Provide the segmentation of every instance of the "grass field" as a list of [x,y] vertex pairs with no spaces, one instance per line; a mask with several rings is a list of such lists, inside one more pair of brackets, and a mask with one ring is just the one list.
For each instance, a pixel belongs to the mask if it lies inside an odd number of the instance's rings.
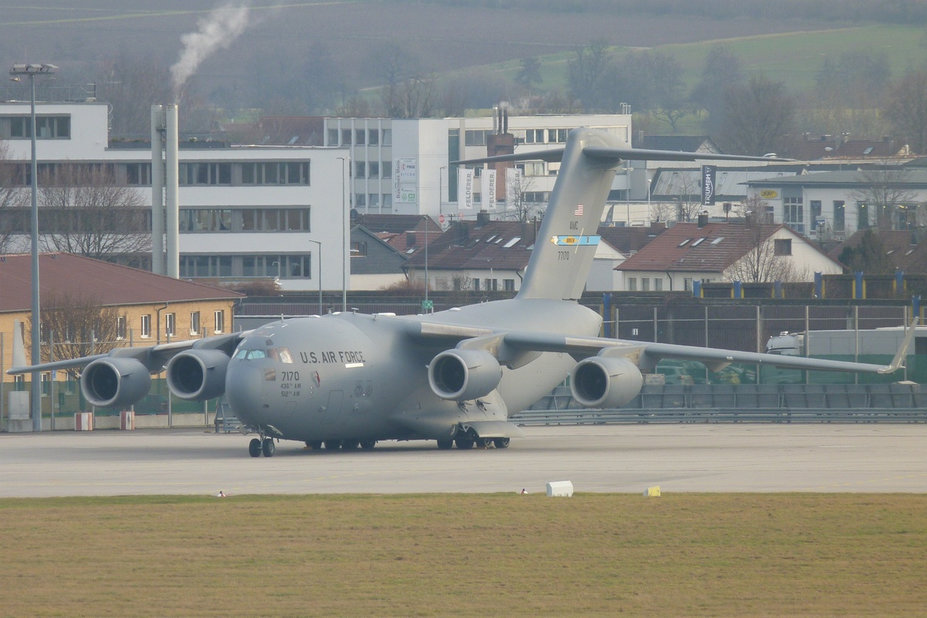
[[[740,36],[689,43],[668,43],[656,41],[652,49],[668,54],[677,60],[682,68],[686,92],[700,80],[705,59],[710,49],[719,44],[728,47],[741,61],[747,74],[760,73],[771,79],[784,82],[795,92],[813,88],[816,74],[827,57],[835,60],[843,53],[852,51],[882,54],[887,58],[893,77],[899,77],[908,69],[921,67],[927,60],[927,39],[922,28],[886,25],[870,25],[835,29]],[[568,62],[576,56],[574,51],[546,55],[541,57],[542,90],[566,88]],[[512,81],[522,65],[518,59],[487,66],[486,71]],[[625,50],[620,47],[612,47],[611,53],[616,56]]]
[[568,615],[612,614],[651,615],[911,615],[927,608],[927,495],[794,494],[728,495],[677,494],[657,498],[623,495],[578,494],[571,499],[495,494],[491,495],[155,497],[0,501],[0,604],[2,615],[375,615]]

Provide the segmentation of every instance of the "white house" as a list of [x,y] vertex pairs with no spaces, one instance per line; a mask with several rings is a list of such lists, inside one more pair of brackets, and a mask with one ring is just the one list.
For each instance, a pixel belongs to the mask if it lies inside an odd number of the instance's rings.
[[783,225],[749,225],[741,223],[679,223],[669,228],[616,268],[623,274],[624,291],[692,291],[694,281],[706,282],[747,282],[783,280],[788,281],[813,281],[815,272],[826,274],[839,274],[843,272],[842,265],[822,252],[805,238]]

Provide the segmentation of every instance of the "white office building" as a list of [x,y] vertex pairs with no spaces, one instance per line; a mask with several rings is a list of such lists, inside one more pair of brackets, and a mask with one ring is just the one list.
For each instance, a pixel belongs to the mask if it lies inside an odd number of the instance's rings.
[[[204,142],[181,142],[179,152],[179,277],[224,282],[277,279],[282,290],[341,290],[347,283],[350,192],[347,149],[326,147],[234,146]],[[152,151],[147,143],[110,143],[107,104],[95,103],[36,104],[37,157],[40,183],[49,183],[56,170],[64,166],[103,167],[118,184],[126,184],[138,192],[142,208],[150,215],[152,198]],[[10,183],[28,197],[31,150],[29,102],[0,102],[0,143],[5,144]],[[24,199],[15,207],[0,210],[0,228],[13,231],[2,248],[5,253],[29,252],[30,242],[29,199]],[[40,246],[47,250],[56,219],[53,213],[40,211]],[[151,253],[119,257],[118,261],[150,269]],[[151,234],[151,216],[142,218],[137,234]]]
[[[487,156],[487,146],[498,134],[509,133],[515,153],[562,147],[570,130],[579,127],[605,128],[630,146],[631,130],[631,114],[542,115],[536,116],[495,116],[403,120],[379,118],[325,118],[325,146],[348,148],[350,154],[352,178],[351,197],[352,207],[362,214],[427,214],[445,224],[458,217],[473,219],[480,210],[488,211],[494,218],[515,219],[519,201],[536,209],[545,207],[554,183],[559,162],[527,161],[516,164],[521,173],[515,183],[508,182],[508,193],[502,189],[503,178],[495,178],[498,186],[494,195],[489,195],[491,186],[479,173],[470,179],[459,175],[454,161]],[[614,191],[626,191],[626,175],[618,173],[613,186]]]

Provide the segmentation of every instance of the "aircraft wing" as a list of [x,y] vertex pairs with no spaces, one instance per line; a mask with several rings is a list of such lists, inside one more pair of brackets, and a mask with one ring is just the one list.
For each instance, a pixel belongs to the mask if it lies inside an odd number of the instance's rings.
[[233,333],[198,339],[173,342],[144,347],[116,348],[105,354],[99,354],[33,365],[14,366],[7,371],[8,374],[19,374],[64,369],[71,369],[81,367],[101,358],[129,358],[139,361],[152,373],[160,371],[168,360],[176,354],[182,351],[194,348],[203,349],[220,349],[231,355],[240,340],[246,333]]
[[797,369],[888,374],[901,368],[914,334],[916,318],[891,363],[886,365],[779,355],[694,346],[591,337],[580,337],[528,332],[509,332],[502,335],[503,349],[523,351],[545,351],[570,353],[577,360],[596,355],[628,357],[644,370],[650,371],[662,357],[700,361],[716,371],[732,363],[742,363],[766,365]]
[[511,367],[517,367],[529,361],[539,352],[566,352],[578,360],[598,355],[624,357],[633,361],[644,371],[652,371],[658,361],[663,358],[685,359],[702,362],[712,370],[717,371],[732,363],[742,363],[774,366],[797,369],[888,374],[896,371],[902,367],[914,335],[917,322],[915,318],[891,363],[884,365],[762,353],[696,346],[594,337],[575,336],[545,332],[509,330],[495,330],[489,328],[437,323],[421,323],[418,335],[432,340],[439,339],[456,343],[456,348],[483,349],[489,351],[501,362]]
[[789,356],[694,346],[594,337],[574,337],[558,335],[513,332],[505,334],[503,338],[506,346],[519,350],[527,350],[547,352],[565,352],[577,359],[598,355],[627,357],[635,361],[641,368],[650,371],[661,358],[675,358],[702,362],[715,372],[732,363],[741,363],[823,371],[843,371],[886,374],[894,372],[904,366],[904,359],[915,332],[913,323],[908,333],[889,365],[881,365],[795,356]]

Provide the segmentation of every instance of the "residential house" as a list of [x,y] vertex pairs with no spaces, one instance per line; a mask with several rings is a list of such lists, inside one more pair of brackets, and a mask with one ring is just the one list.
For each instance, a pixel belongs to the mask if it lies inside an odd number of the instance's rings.
[[694,282],[735,281],[749,282],[781,280],[798,281],[813,281],[815,272],[826,274],[839,274],[843,272],[842,265],[819,250],[817,246],[784,225],[732,223],[679,223],[659,235],[617,268],[623,274],[624,291],[692,291]]
[[[115,333],[115,341],[102,340],[97,333],[42,333],[46,343],[49,338],[59,344],[69,341],[102,352],[113,347],[157,344],[231,332],[235,304],[243,295],[231,290],[173,278],[107,262],[65,253],[47,253],[40,256],[39,263],[41,312],[50,312],[57,308],[90,306],[113,310],[114,328],[107,326],[109,331]],[[3,335],[2,366],[11,368],[15,324],[19,322],[27,353],[25,362],[29,362],[31,310],[31,256],[27,254],[0,255],[0,331]],[[14,377],[3,373],[2,381],[13,381]]]

